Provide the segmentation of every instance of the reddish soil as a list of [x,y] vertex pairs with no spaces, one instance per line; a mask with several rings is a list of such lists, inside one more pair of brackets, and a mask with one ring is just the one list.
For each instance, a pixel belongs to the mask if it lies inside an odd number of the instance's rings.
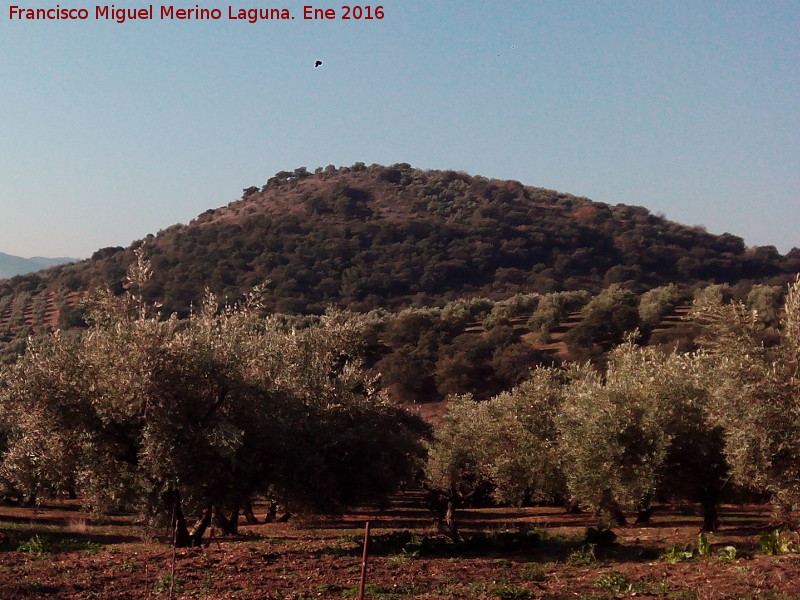
[[[357,598],[363,524],[371,520],[375,552],[369,558],[366,598],[472,599],[539,598],[552,600],[630,598],[745,599],[784,599],[800,597],[800,554],[760,555],[757,536],[769,529],[769,511],[763,506],[724,506],[720,533],[709,536],[712,554],[672,564],[657,557],[673,544],[697,543],[699,521],[694,507],[660,508],[651,525],[616,528],[617,544],[594,550],[594,559],[582,539],[586,527],[594,523],[590,515],[569,515],[555,508],[475,509],[459,512],[463,533],[513,531],[525,525],[543,533],[545,539],[528,550],[417,554],[399,548],[385,549],[385,535],[407,529],[436,539],[426,512],[420,508],[418,494],[399,495],[387,511],[365,508],[337,518],[308,517],[285,524],[242,525],[241,537],[212,539],[206,548],[178,550],[175,554],[166,544],[142,539],[140,530],[125,516],[94,522],[69,502],[56,503],[38,510],[0,507],[0,599],[57,599],[72,600],[93,598],[124,599],[168,598],[170,577],[174,570],[173,598],[246,599]],[[44,552],[36,553],[34,544],[19,545],[37,534],[45,542]],[[719,551],[731,544],[746,558],[724,558]]]

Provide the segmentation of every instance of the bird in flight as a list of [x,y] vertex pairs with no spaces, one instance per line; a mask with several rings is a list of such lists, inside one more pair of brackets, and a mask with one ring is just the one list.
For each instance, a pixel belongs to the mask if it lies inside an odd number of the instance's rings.
[[315,63],[315,68],[319,67],[324,63],[320,60],[317,60]]

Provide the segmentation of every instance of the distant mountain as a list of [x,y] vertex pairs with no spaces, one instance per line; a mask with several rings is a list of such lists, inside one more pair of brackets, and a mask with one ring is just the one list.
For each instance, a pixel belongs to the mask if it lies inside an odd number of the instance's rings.
[[33,272],[53,266],[74,262],[77,259],[64,257],[54,258],[38,257],[24,258],[11,255],[0,252],[0,279],[12,277],[16,275],[21,275]]
[[0,341],[42,329],[42,324],[68,325],[81,322],[77,300],[88,290],[107,285],[119,293],[135,248],[144,244],[155,273],[145,296],[162,303],[165,310],[186,314],[207,288],[233,301],[257,284],[268,281],[266,301],[277,312],[319,313],[332,304],[360,311],[381,307],[393,310],[408,306],[439,305],[464,296],[506,297],[516,293],[583,289],[594,293],[616,282],[637,292],[673,282],[691,286],[700,282],[733,283],[752,281],[783,284],[800,271],[800,249],[783,256],[773,246],[746,247],[742,239],[732,234],[712,235],[699,226],[690,227],[659,217],[643,207],[600,203],[560,192],[453,171],[424,171],[404,163],[387,166],[356,164],[351,167],[283,171],[270,178],[265,185],[248,187],[240,200],[203,213],[187,225],[174,225],[128,246],[99,249],[90,259],[0,281]]
[[55,258],[39,257],[31,257],[29,260],[33,261],[39,264],[44,268],[48,268],[54,266],[76,262],[79,259],[68,257],[59,257]]

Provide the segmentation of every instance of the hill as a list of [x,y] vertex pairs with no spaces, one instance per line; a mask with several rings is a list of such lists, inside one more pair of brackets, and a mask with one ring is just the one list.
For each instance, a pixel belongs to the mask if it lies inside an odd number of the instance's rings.
[[135,247],[145,244],[156,273],[145,295],[164,304],[164,310],[186,314],[206,288],[233,299],[267,279],[269,307],[278,312],[319,313],[332,304],[363,311],[378,307],[397,309],[407,306],[441,305],[456,298],[480,296],[500,298],[523,292],[548,292],[582,289],[595,293],[616,282],[638,292],[668,283],[761,281],[780,284],[800,270],[800,249],[783,256],[773,246],[749,248],[735,234],[712,235],[700,227],[688,227],[652,214],[644,207],[605,204],[555,191],[453,171],[422,171],[405,164],[389,166],[355,164],[351,167],[285,170],[270,178],[264,186],[246,188],[240,200],[202,214],[187,225],[174,225],[129,246],[99,249],[90,259],[0,281],[0,336],[7,340],[58,325],[62,327],[81,322],[75,303],[86,290],[105,285],[119,291]]
[[55,258],[36,257],[28,258],[24,258],[11,255],[0,252],[0,279],[34,272],[51,266],[73,262],[75,259],[63,257]]

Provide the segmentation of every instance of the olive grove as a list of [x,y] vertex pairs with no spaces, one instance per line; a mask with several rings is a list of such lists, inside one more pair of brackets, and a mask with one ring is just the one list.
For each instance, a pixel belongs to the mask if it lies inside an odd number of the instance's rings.
[[128,290],[120,297],[104,291],[93,295],[88,306],[89,329],[81,336],[54,335],[30,347],[17,363],[4,370],[0,384],[0,420],[4,441],[0,477],[4,493],[36,500],[64,491],[78,492],[85,505],[97,512],[135,508],[149,521],[168,522],[177,546],[197,544],[211,523],[234,532],[239,513],[255,493],[268,494],[294,506],[331,510],[348,503],[385,496],[418,468],[426,426],[416,417],[386,403],[361,363],[365,317],[330,312],[304,328],[262,313],[257,290],[238,306],[221,306],[210,293],[188,319],[164,318],[139,293],[151,272],[141,252],[130,271]]
[[725,452],[735,478],[743,484],[770,494],[782,517],[794,527],[799,526],[797,512],[800,507],[800,376],[800,277],[789,287],[783,310],[778,312],[779,335],[774,343],[765,343],[765,332],[770,326],[771,315],[760,314],[758,309],[736,302],[724,304],[719,296],[706,297],[695,303],[694,317],[706,325],[709,334],[702,340],[708,376],[707,386],[711,393],[713,418],[725,430]]
[[[625,512],[634,512],[640,522],[649,519],[654,500],[698,502],[703,512],[703,530],[714,530],[718,524],[717,508],[724,486],[748,489],[771,498],[785,523],[797,528],[800,499],[800,277],[788,289],[783,310],[774,309],[779,290],[758,287],[747,303],[733,301],[725,286],[710,286],[697,295],[691,316],[705,328],[697,353],[670,352],[634,344],[635,333],[611,351],[602,370],[591,366],[539,367],[519,386],[479,404],[468,397],[456,400],[431,443],[426,473],[428,487],[458,504],[480,487],[502,503],[566,499],[599,511],[618,524],[626,523]],[[764,306],[770,311],[765,316],[757,311]]]
[[586,364],[562,369],[539,367],[522,385],[485,402],[476,402],[468,397],[457,400],[434,435],[427,466],[427,485],[447,495],[452,502],[462,502],[480,487],[488,490],[497,502],[520,505],[524,502],[559,502],[585,505],[603,512],[618,524],[626,523],[625,510],[638,512],[640,520],[647,520],[653,499],[675,497],[700,501],[704,509],[704,528],[713,529],[716,521],[716,502],[723,475],[727,472],[719,429],[709,420],[708,395],[701,385],[702,374],[692,356],[662,353],[626,342],[614,350],[603,373]]

